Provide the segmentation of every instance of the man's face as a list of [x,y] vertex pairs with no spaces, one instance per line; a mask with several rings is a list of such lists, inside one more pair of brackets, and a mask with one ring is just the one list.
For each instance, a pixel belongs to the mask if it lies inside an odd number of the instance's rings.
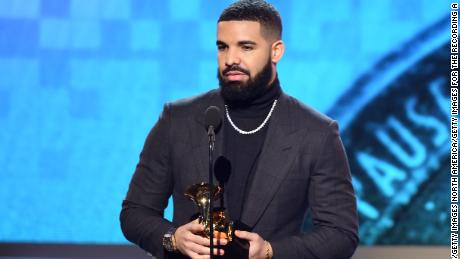
[[271,59],[271,46],[268,40],[262,36],[261,31],[260,23],[253,21],[225,21],[218,23],[217,35],[218,61],[218,77],[224,98],[234,101],[244,101],[250,99],[264,91],[267,85],[271,82],[274,77]]

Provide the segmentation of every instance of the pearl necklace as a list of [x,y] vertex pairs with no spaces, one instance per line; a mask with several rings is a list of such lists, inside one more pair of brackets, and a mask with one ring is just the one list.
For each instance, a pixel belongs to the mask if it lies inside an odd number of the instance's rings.
[[244,135],[253,134],[261,130],[266,124],[270,118],[276,106],[277,102],[277,100],[275,99],[271,108],[267,116],[260,126],[259,124],[259,126],[255,129],[250,131],[245,131],[240,129],[235,125],[230,116],[229,113],[227,105],[225,105],[225,108],[226,116],[230,123],[233,128],[239,133]]

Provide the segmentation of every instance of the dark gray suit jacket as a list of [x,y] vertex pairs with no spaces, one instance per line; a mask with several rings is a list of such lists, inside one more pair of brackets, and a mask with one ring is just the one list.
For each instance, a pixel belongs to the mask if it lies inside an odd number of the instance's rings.
[[[358,221],[355,197],[346,156],[339,134],[336,122],[304,105],[295,99],[282,93],[272,116],[263,149],[255,173],[252,187],[244,204],[241,220],[273,245],[274,258],[350,258],[358,244]],[[120,216],[122,230],[127,239],[159,258],[163,258],[165,253],[162,244],[162,237],[171,226],[178,226],[188,223],[197,212],[195,205],[184,197],[185,191],[190,185],[208,180],[208,141],[204,124],[204,111],[211,105],[218,106],[223,111],[225,106],[218,90],[214,90],[200,96],[166,105],[157,123],[148,135],[126,197]],[[163,213],[171,194],[174,202],[174,214],[172,223],[163,218]],[[314,228],[306,233],[301,232],[306,210],[310,210]],[[223,133],[218,131],[216,137],[216,158],[222,153]]]

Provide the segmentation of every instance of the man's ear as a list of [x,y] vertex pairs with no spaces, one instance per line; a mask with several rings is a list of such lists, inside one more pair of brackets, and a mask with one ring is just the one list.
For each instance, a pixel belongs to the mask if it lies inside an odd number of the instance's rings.
[[282,57],[284,53],[285,48],[284,43],[282,40],[278,40],[273,43],[271,49],[272,49],[271,54],[271,60],[273,63],[277,63]]

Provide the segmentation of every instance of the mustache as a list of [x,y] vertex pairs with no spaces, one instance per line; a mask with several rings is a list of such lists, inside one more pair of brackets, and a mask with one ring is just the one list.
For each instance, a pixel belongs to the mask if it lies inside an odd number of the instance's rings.
[[237,65],[233,64],[235,65],[230,66],[223,70],[222,74],[224,75],[229,72],[232,71],[237,71],[243,73],[247,75],[250,75],[250,72],[247,70],[242,68]]

